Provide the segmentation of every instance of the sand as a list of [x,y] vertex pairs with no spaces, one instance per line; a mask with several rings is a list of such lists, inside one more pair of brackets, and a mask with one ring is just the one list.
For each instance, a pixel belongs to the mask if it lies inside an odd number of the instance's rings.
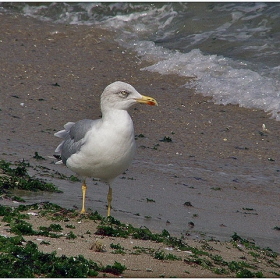
[[[25,159],[68,175],[73,174],[64,167],[55,165],[52,156],[59,141],[52,134],[61,129],[66,122],[87,118],[96,118],[100,117],[99,102],[100,94],[108,83],[118,80],[130,83],[141,93],[154,97],[159,103],[159,107],[138,106],[130,111],[134,122],[136,135],[143,134],[144,138],[138,137],[136,158],[126,174],[118,179],[114,187],[112,215],[118,219],[139,226],[144,225],[155,231],[161,231],[164,227],[173,234],[184,235],[190,239],[212,238],[218,240],[229,240],[234,231],[245,238],[255,240],[257,245],[268,247],[280,252],[280,233],[273,228],[280,225],[280,209],[279,204],[280,190],[278,180],[280,167],[279,136],[279,122],[269,118],[269,114],[262,111],[243,108],[233,105],[222,106],[213,104],[210,98],[185,88],[188,78],[169,75],[164,76],[140,70],[152,62],[140,60],[134,52],[120,47],[113,39],[113,35],[106,30],[85,26],[58,25],[20,16],[2,14],[0,30],[1,61],[0,110],[1,127],[0,144],[2,152],[1,158],[12,162]],[[60,195],[39,194],[26,196],[29,202],[48,200],[66,207],[81,206],[80,184],[48,177],[65,192]],[[153,274],[146,272],[149,267],[145,257],[131,260],[129,255],[127,263],[131,261],[138,263],[143,274],[131,270],[126,276],[151,276],[158,277],[161,273],[172,277],[173,262],[161,262],[154,259]],[[105,215],[107,186],[93,182],[88,194],[87,206]],[[202,270],[191,270],[190,276],[213,276]],[[32,158],[35,151],[49,160],[39,163]],[[176,276],[184,277],[185,264],[180,263],[181,267],[175,268]],[[79,245],[76,241],[71,253],[78,254]],[[165,136],[171,138],[173,142],[162,142]],[[108,253],[99,253],[98,258],[104,254],[108,258]],[[184,206],[185,202],[190,202],[192,206]],[[111,258],[120,257],[109,254]],[[191,221],[195,227],[189,227]]]
[[[236,271],[230,271],[228,263],[246,263],[246,270],[250,265],[250,270],[254,273],[261,272],[264,277],[274,277],[279,276],[280,258],[269,256],[270,252],[265,251],[258,249],[246,248],[241,242],[224,242],[200,240],[201,241],[189,240],[186,243],[190,249],[182,250],[159,242],[148,240],[141,240],[130,237],[124,238],[100,235],[97,231],[101,221],[88,220],[86,215],[76,215],[72,212],[67,214],[65,210],[62,218],[57,219],[61,212],[49,211],[48,214],[43,214],[46,210],[31,209],[22,213],[28,214],[30,218],[25,220],[32,225],[34,231],[39,231],[41,227],[48,227],[59,224],[62,230],[54,233],[61,237],[49,237],[37,235],[24,235],[25,244],[28,240],[38,245],[40,251],[47,253],[56,252],[56,256],[61,256],[63,255],[76,257],[82,255],[87,259],[91,259],[100,266],[114,265],[116,261],[127,268],[121,275],[123,277],[143,277],[147,278],[154,277],[178,277],[182,278],[193,277],[236,277]],[[5,224],[0,224],[0,234],[6,236],[15,236],[10,231],[10,227]],[[155,253],[160,253],[165,256],[172,255],[172,259],[158,259]],[[109,273],[99,273],[98,276],[115,277],[117,276]],[[203,260],[204,264],[199,265],[196,261]],[[197,252],[202,252],[195,254],[191,248],[196,248]],[[118,246],[121,250],[116,250],[113,246]],[[228,273],[218,273],[214,271],[224,271]],[[73,238],[68,238],[70,233]]]

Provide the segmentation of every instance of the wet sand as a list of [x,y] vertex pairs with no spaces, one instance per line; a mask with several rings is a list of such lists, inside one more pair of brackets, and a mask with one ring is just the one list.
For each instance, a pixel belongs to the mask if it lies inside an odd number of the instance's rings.
[[[53,152],[60,141],[52,134],[61,129],[66,122],[87,118],[96,118],[100,117],[99,102],[100,94],[108,83],[118,80],[130,83],[141,93],[154,97],[159,103],[159,107],[138,106],[130,111],[135,125],[135,134],[146,136],[137,140],[137,154],[133,163],[127,172],[116,180],[113,190],[113,205],[112,215],[116,218],[136,226],[144,225],[157,232],[165,228],[172,234],[183,235],[190,239],[210,238],[227,241],[234,232],[243,237],[255,241],[257,245],[280,252],[280,232],[273,228],[280,226],[280,190],[278,180],[280,169],[279,124],[263,111],[241,108],[234,105],[223,106],[213,104],[210,99],[183,87],[188,79],[171,75],[164,76],[140,70],[152,62],[141,61],[134,52],[121,48],[114,41],[111,33],[101,29],[83,26],[56,25],[14,15],[1,15],[0,31],[1,61],[0,109],[1,133],[0,138],[1,158],[12,162],[25,159],[36,165],[41,165],[67,175],[73,174],[66,167],[54,165]],[[61,194],[35,194],[24,196],[28,202],[51,201],[65,207],[81,206],[81,195],[80,184],[44,176],[65,192]],[[87,206],[105,216],[107,188],[104,184],[88,180]],[[38,162],[32,158],[35,151],[48,160]],[[170,137],[173,142],[162,142],[163,137]],[[190,202],[191,206],[184,206],[185,202]]]

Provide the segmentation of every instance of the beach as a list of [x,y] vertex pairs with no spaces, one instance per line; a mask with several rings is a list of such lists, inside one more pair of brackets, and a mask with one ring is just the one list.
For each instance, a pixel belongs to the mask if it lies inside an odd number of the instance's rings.
[[[100,117],[99,100],[103,89],[112,82],[118,80],[130,83],[142,94],[154,97],[158,101],[159,107],[138,106],[130,110],[135,129],[137,153],[132,165],[126,173],[117,179],[113,188],[112,216],[124,222],[139,226],[146,226],[157,233],[166,228],[172,235],[184,235],[186,239],[193,240],[209,239],[223,242],[228,241],[234,232],[260,246],[280,252],[280,232],[274,228],[280,227],[280,209],[279,204],[280,190],[278,180],[280,167],[279,136],[279,123],[261,110],[241,108],[236,105],[215,105],[210,99],[182,86],[190,80],[183,77],[153,73],[141,70],[152,62],[142,60],[133,52],[119,46],[109,31],[87,26],[48,23],[14,14],[1,14],[0,38],[1,54],[1,88],[0,116],[2,132],[0,136],[1,158],[13,162],[23,159],[69,176],[73,173],[64,166],[55,165],[54,151],[59,142],[52,134],[60,130],[66,122],[89,118],[94,119]],[[66,207],[81,206],[81,183],[56,179],[30,169],[31,175],[41,176],[52,182],[62,190],[63,194],[23,194],[24,199],[31,203],[47,201]],[[104,184],[88,180],[87,206],[105,216],[107,188]],[[33,158],[35,152],[47,159],[39,162]],[[158,277],[161,270],[157,270],[156,274],[141,274],[141,278],[149,276]],[[193,272],[192,276],[214,276]],[[136,272],[127,277],[138,277]],[[75,249],[68,254],[78,254]]]

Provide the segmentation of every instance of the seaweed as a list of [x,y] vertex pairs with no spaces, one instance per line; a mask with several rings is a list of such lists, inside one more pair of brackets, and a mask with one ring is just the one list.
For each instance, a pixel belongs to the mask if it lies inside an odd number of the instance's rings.
[[30,217],[26,214],[21,214],[19,208],[14,208],[7,206],[0,205],[0,216],[4,216],[3,217],[2,221],[5,222],[10,223],[12,220],[17,219],[27,219]]
[[62,192],[55,185],[51,183],[46,182],[41,179],[35,178],[30,176],[27,171],[27,167],[31,167],[29,163],[24,161],[24,160],[16,164],[16,168],[12,168],[10,163],[0,159],[0,168],[3,173],[0,179],[0,194],[7,194],[9,190],[19,189],[31,191],[44,191],[60,193]]
[[178,260],[182,260],[181,257],[177,257],[176,255],[172,254],[168,253],[170,254],[163,253],[165,252],[162,250],[155,252],[154,257],[155,259],[162,260],[171,260],[173,261]]
[[[39,252],[37,244],[36,244],[31,241],[26,242],[22,236],[8,237],[0,236],[0,246],[2,254],[0,254],[0,277],[14,277],[12,278],[22,277],[26,278],[33,277],[57,277],[93,277],[98,275],[98,272],[102,272],[111,273],[115,275],[119,275],[127,268],[119,262],[115,262],[114,265],[99,266],[91,260],[87,260],[81,255],[74,257],[68,257],[64,255],[60,256],[61,257],[56,256],[56,252],[48,253]],[[28,233],[32,230],[28,227]]]
[[113,266],[109,265],[106,265],[108,266],[102,268],[103,273],[104,272],[111,273],[115,275],[119,275],[123,273],[123,272],[126,268],[125,266],[120,263],[115,261],[114,265]]
[[75,239],[78,237],[71,231],[67,234],[66,239]]
[[39,155],[38,152],[35,152],[33,158],[37,160],[45,160],[45,158]]
[[163,243],[177,248],[182,250],[186,250],[189,246],[185,244],[183,240],[179,238],[175,237],[171,237],[168,231],[164,229],[161,233],[153,233],[146,227],[135,228],[130,224],[124,224],[110,216],[109,219],[103,219],[97,228],[95,234],[105,236],[120,237],[127,238],[130,236],[135,239],[145,240],[149,240],[154,241],[159,243],[163,242]]
[[18,235],[37,235],[49,237],[54,238],[58,238],[62,236],[61,234],[59,235],[52,232],[50,231],[58,231],[56,230],[55,230],[51,227],[41,227],[40,226],[39,231],[34,230],[31,224],[23,220],[19,219],[12,219],[10,223],[10,232],[11,232]]
[[117,254],[121,254],[123,255],[125,254],[124,247],[123,247],[118,243],[119,244],[115,244],[111,243],[110,245],[110,249],[111,248],[115,250],[111,253]]
[[86,259],[80,255],[76,257],[56,256],[56,252],[48,253],[39,252],[37,245],[31,241],[26,242],[23,238],[18,236],[6,238],[7,237],[0,236],[0,243],[1,251],[5,253],[0,255],[0,278],[8,277],[17,278],[51,277],[90,277],[97,276],[99,271],[103,271],[103,268],[98,266],[95,262]]
[[164,136],[163,139],[158,140],[161,142],[172,142],[172,138],[168,136]]
[[43,231],[49,231],[60,232],[64,229],[58,224],[50,224],[50,226],[48,227],[40,226],[39,229]]

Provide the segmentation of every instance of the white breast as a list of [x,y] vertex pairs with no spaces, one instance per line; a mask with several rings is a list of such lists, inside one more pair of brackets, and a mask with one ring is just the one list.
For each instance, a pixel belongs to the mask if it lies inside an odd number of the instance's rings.
[[126,111],[118,111],[102,120],[102,125],[98,127],[94,127],[86,133],[84,143],[79,152],[73,155],[67,160],[66,165],[80,176],[98,178],[107,181],[113,179],[126,170],[132,162],[135,152],[136,145],[135,144],[133,123],[129,115]]

